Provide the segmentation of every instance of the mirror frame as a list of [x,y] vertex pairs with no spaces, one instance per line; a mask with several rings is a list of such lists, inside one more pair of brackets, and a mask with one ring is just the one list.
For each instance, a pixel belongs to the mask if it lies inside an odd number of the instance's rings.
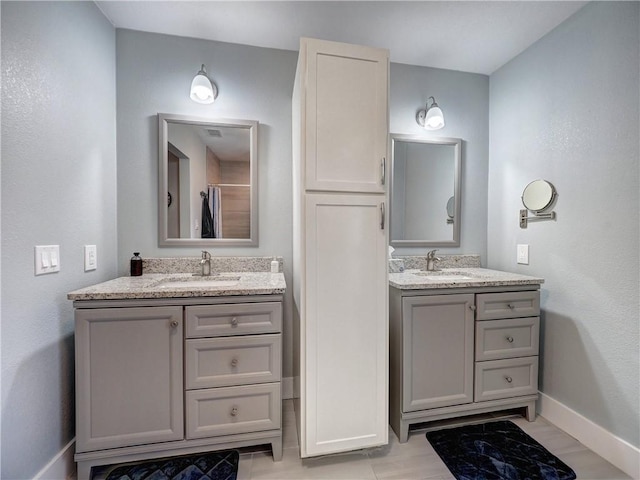
[[[258,125],[258,121],[248,120],[205,118],[183,115],[158,113],[158,242],[160,247],[187,247],[258,246]],[[168,184],[168,157],[166,145],[168,137],[168,123],[173,123],[202,126],[219,127],[237,127],[249,129],[250,153],[250,207],[251,211],[250,230],[250,235],[249,239],[227,238],[168,238],[167,198]]]
[[391,234],[393,221],[393,215],[390,215],[390,245],[396,248],[401,247],[460,247],[461,191],[461,165],[462,161],[461,157],[462,139],[449,137],[439,137],[425,138],[417,135],[401,134],[390,134],[390,147],[391,169],[390,173],[391,179],[389,187],[389,211],[392,212],[395,157],[395,142],[418,143],[454,146],[454,201],[453,236],[452,240],[433,240],[429,239],[421,240],[420,239],[394,240]]

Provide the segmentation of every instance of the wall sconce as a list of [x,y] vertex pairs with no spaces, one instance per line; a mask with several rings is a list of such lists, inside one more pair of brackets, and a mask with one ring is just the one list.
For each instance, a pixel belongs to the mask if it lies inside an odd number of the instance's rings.
[[190,93],[190,98],[197,103],[206,104],[212,104],[217,96],[217,87],[210,80],[207,76],[204,63],[201,68],[192,81]]
[[[445,125],[443,112],[442,111],[436,102],[434,97],[432,95],[427,101],[425,109],[417,112],[416,119],[418,124],[428,130],[437,130],[443,128]],[[429,100],[433,100],[431,106],[428,105]]]

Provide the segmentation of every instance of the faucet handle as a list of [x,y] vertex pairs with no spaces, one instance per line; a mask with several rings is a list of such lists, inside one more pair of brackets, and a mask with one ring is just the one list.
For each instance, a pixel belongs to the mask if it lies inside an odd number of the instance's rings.
[[211,255],[208,251],[204,250],[202,250],[202,258],[203,260],[207,260],[211,259]]
[[432,259],[434,259],[437,251],[437,249],[436,249],[429,251],[427,254],[427,258]]

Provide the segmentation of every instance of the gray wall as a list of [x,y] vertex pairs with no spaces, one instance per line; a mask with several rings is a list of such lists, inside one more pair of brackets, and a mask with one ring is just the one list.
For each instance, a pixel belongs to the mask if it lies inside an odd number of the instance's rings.
[[[636,446],[640,445],[639,404],[639,218],[639,2],[599,2],[590,4],[491,76],[491,117],[488,222],[488,267],[545,277],[542,293],[543,323],[542,364],[540,389],[545,393]],[[538,178],[548,179],[558,189],[557,221],[532,222],[526,230],[518,227],[521,192],[528,182]],[[517,243],[530,244],[530,266],[515,265]]]
[[[291,286],[292,244],[291,99],[298,52],[277,50],[117,29],[118,211],[119,275],[128,275],[128,260],[134,250],[142,252],[142,256],[199,256],[200,248],[161,248],[157,246],[157,113],[183,114],[209,118],[230,118],[259,120],[259,246],[255,248],[222,247],[209,249],[213,255],[276,255],[284,257],[286,281]],[[469,213],[463,217],[462,251],[484,254],[486,250],[486,195],[488,143],[488,76],[393,64],[391,68],[391,132],[430,135],[415,123],[415,112],[423,107],[428,95],[436,95],[449,123],[437,136],[457,136],[465,139],[465,168],[463,206]],[[219,95],[213,105],[198,105],[188,98],[190,82],[203,62],[219,90]],[[287,292],[285,308],[284,377],[292,376],[291,297]]]
[[[74,437],[73,366],[73,311],[66,292],[116,276],[115,31],[93,2],[1,2],[1,7],[2,99],[2,324],[2,478],[11,479],[31,478]],[[60,244],[61,272],[49,275],[34,277],[34,245]],[[98,251],[98,271],[84,273],[83,248],[84,244],[96,244]]]
[[[416,135],[424,138],[443,137],[456,137],[462,139],[462,177],[461,242],[459,248],[439,248],[440,253],[479,253],[484,263],[487,246],[487,180],[489,163],[489,77],[484,75],[400,64],[392,64],[390,75],[390,133]],[[424,109],[428,96],[435,97],[445,116],[445,127],[437,131],[427,131],[416,123],[416,111]],[[395,255],[424,255],[428,248],[405,247],[396,249]]]
[[[284,257],[286,283],[291,284],[292,232],[291,121],[291,97],[298,52],[262,48],[126,30],[116,30],[117,63],[118,195],[118,241],[119,275],[128,275],[128,263],[133,251],[140,251],[142,257],[199,256],[201,248],[158,248],[157,229],[158,138],[157,113],[166,113],[199,116],[209,119],[228,118],[256,120],[260,122],[258,135],[259,229],[259,246],[250,248],[228,247],[207,248],[215,256],[249,256],[274,255]],[[203,63],[219,91],[217,100],[211,105],[200,105],[189,99],[189,90],[192,79]],[[289,293],[285,297],[284,376],[291,376],[291,299]]]

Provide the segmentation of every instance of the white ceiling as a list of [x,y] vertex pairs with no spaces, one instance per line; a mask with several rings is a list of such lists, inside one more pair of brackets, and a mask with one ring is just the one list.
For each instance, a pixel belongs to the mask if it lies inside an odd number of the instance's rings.
[[303,36],[388,48],[393,62],[488,74],[492,73],[585,5],[586,1],[309,1],[211,1],[96,1],[99,7],[117,28],[122,28],[296,51],[299,47],[299,38]]

